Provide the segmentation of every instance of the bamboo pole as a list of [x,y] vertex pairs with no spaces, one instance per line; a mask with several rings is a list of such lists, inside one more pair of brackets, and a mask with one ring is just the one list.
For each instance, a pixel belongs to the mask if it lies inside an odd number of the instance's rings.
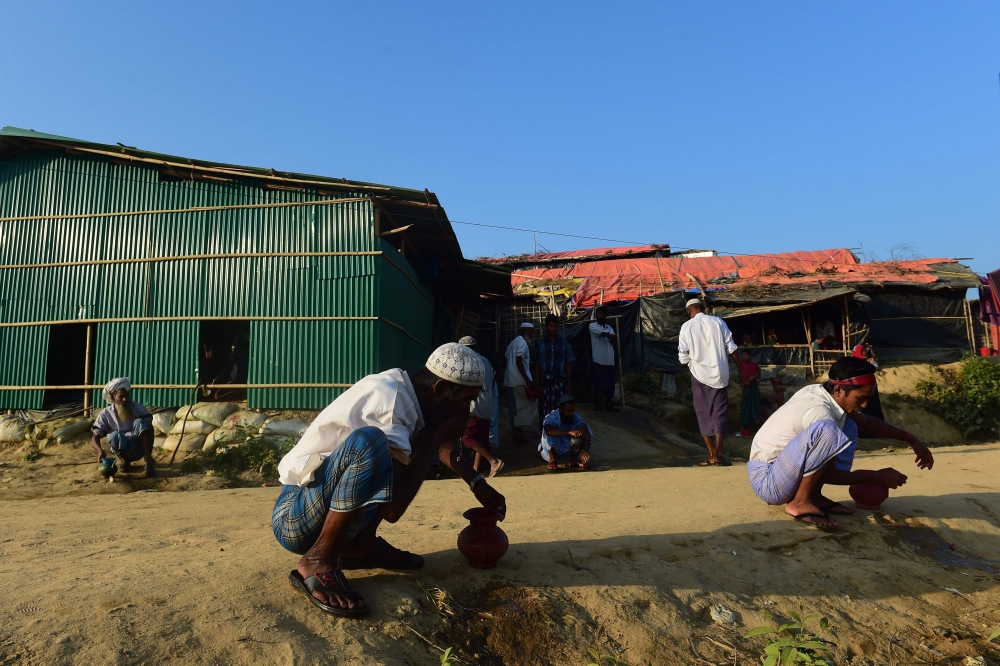
[[[84,371],[84,382],[91,382],[91,353],[93,330],[93,324],[88,324],[86,330],[86,345]],[[85,413],[89,415],[91,404],[91,394],[89,389],[85,389],[83,402]]]
[[853,350],[853,345],[852,345],[850,324],[849,309],[849,301],[845,295],[844,299],[844,312],[845,316],[847,333],[846,334],[847,346],[848,350]]
[[615,320],[616,341],[618,350],[618,356],[620,376],[622,399],[622,408],[626,407],[625,396],[625,389],[623,367],[621,352],[621,341],[619,321],[620,317],[619,315],[615,315],[608,318],[616,319]]
[[228,253],[181,255],[172,255],[157,257],[144,257],[44,263],[0,265],[0,270],[51,268],[148,263],[218,259],[271,258],[318,257],[349,256],[374,256],[383,255],[382,251],[332,251],[328,252],[272,252],[250,253]]
[[162,209],[97,213],[62,214],[50,215],[19,216],[0,218],[0,222],[29,221],[72,219],[88,219],[150,215],[178,214],[236,210],[279,208],[311,206],[316,205],[331,205],[369,201],[368,197],[334,199],[306,202],[292,202],[194,207],[178,209]]
[[347,316],[313,317],[269,316],[249,316],[245,317],[235,316],[230,317],[212,316],[178,316],[176,317],[143,317],[121,318],[103,318],[56,320],[29,322],[0,322],[0,328],[11,328],[50,325],[75,324],[135,323],[150,322],[214,321],[379,321],[380,317],[370,316],[363,316],[351,317]]

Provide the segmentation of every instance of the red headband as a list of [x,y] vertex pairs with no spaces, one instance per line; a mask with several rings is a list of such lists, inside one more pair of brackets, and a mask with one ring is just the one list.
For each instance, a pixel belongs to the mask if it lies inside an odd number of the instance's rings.
[[874,374],[866,374],[842,380],[830,380],[834,385],[841,386],[855,386],[876,385],[877,382]]

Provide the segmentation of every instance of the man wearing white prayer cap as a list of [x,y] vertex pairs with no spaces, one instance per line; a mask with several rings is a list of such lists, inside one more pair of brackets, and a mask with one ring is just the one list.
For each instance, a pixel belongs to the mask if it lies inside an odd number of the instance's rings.
[[147,478],[155,476],[155,465],[152,455],[154,440],[152,428],[152,415],[145,406],[130,399],[131,385],[128,376],[110,380],[101,392],[108,405],[99,415],[92,427],[92,443],[98,454],[99,461],[105,456],[101,441],[101,437],[107,437],[109,449],[118,459],[121,464],[121,471],[128,474],[131,470],[131,463],[144,458],[145,464],[144,474]]
[[693,404],[701,433],[708,451],[708,458],[700,465],[705,466],[719,465],[730,466],[723,454],[723,440],[728,431],[728,412],[729,358],[733,359],[738,372],[739,384],[745,384],[742,361],[737,353],[737,347],[725,322],[720,318],[705,314],[703,301],[695,298],[687,301],[686,309],[690,319],[681,326],[678,342],[679,361],[688,367],[691,374]]
[[405,370],[393,369],[363,378],[340,396],[316,418],[293,449],[279,462],[278,471],[283,487],[273,510],[272,531],[283,548],[302,556],[289,578],[290,584],[320,610],[341,617],[365,616],[371,609],[343,576],[343,569],[376,569],[409,570],[423,568],[423,557],[394,547],[376,533],[382,521],[396,523],[410,505],[436,457],[457,473],[482,505],[506,515],[506,500],[476,472],[454,443],[465,431],[471,402],[479,395],[486,377],[480,355],[463,345],[449,342],[433,352],[422,369],[411,378]]
[[506,402],[516,443],[523,443],[528,439],[524,429],[534,425],[538,416],[537,404],[538,392],[537,380],[531,376],[531,342],[534,332],[534,325],[528,321],[520,325],[518,334],[507,347],[506,354],[507,365],[504,380]]

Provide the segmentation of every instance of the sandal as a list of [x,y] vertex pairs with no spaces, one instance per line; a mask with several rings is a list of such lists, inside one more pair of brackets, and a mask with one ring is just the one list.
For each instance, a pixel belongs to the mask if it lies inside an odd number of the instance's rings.
[[364,601],[360,594],[352,590],[340,569],[333,569],[329,571],[316,573],[305,578],[296,570],[292,570],[289,575],[289,582],[299,592],[305,595],[314,606],[325,612],[336,616],[353,618],[367,615],[371,610],[368,604],[360,608],[345,608],[338,606],[332,606],[321,601],[311,594],[315,591],[327,591],[352,601]]
[[838,502],[834,501],[827,505],[819,507],[822,511],[828,514],[843,515],[854,515],[856,511]]
[[340,558],[338,563],[341,570],[367,569],[374,569],[379,568],[396,571],[421,569],[424,565],[424,558],[411,552],[401,550],[392,546],[383,537],[377,537],[375,547],[369,555],[361,557]]
[[826,513],[804,513],[796,515],[787,514],[796,521],[801,522],[809,526],[825,531],[835,531],[840,529],[840,525],[822,525],[806,520],[806,518],[818,518],[831,519]]
[[547,470],[551,472],[553,472],[557,471],[558,467],[556,462],[549,462],[547,465]]

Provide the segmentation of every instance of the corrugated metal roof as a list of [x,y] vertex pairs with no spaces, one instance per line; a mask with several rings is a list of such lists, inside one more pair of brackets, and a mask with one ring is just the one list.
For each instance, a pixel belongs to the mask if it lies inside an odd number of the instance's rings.
[[741,285],[756,284],[793,288],[819,288],[823,285],[883,285],[944,286],[955,288],[974,286],[975,274],[954,260],[941,258],[904,261],[861,263],[847,248],[774,254],[682,258],[618,258],[578,263],[557,268],[540,268],[517,270],[512,273],[512,283],[516,292],[521,284],[530,284],[537,280],[558,280],[571,277],[583,280],[575,296],[577,307],[588,307],[596,303],[635,299],[640,296],[672,291],[721,290],[738,291]]

